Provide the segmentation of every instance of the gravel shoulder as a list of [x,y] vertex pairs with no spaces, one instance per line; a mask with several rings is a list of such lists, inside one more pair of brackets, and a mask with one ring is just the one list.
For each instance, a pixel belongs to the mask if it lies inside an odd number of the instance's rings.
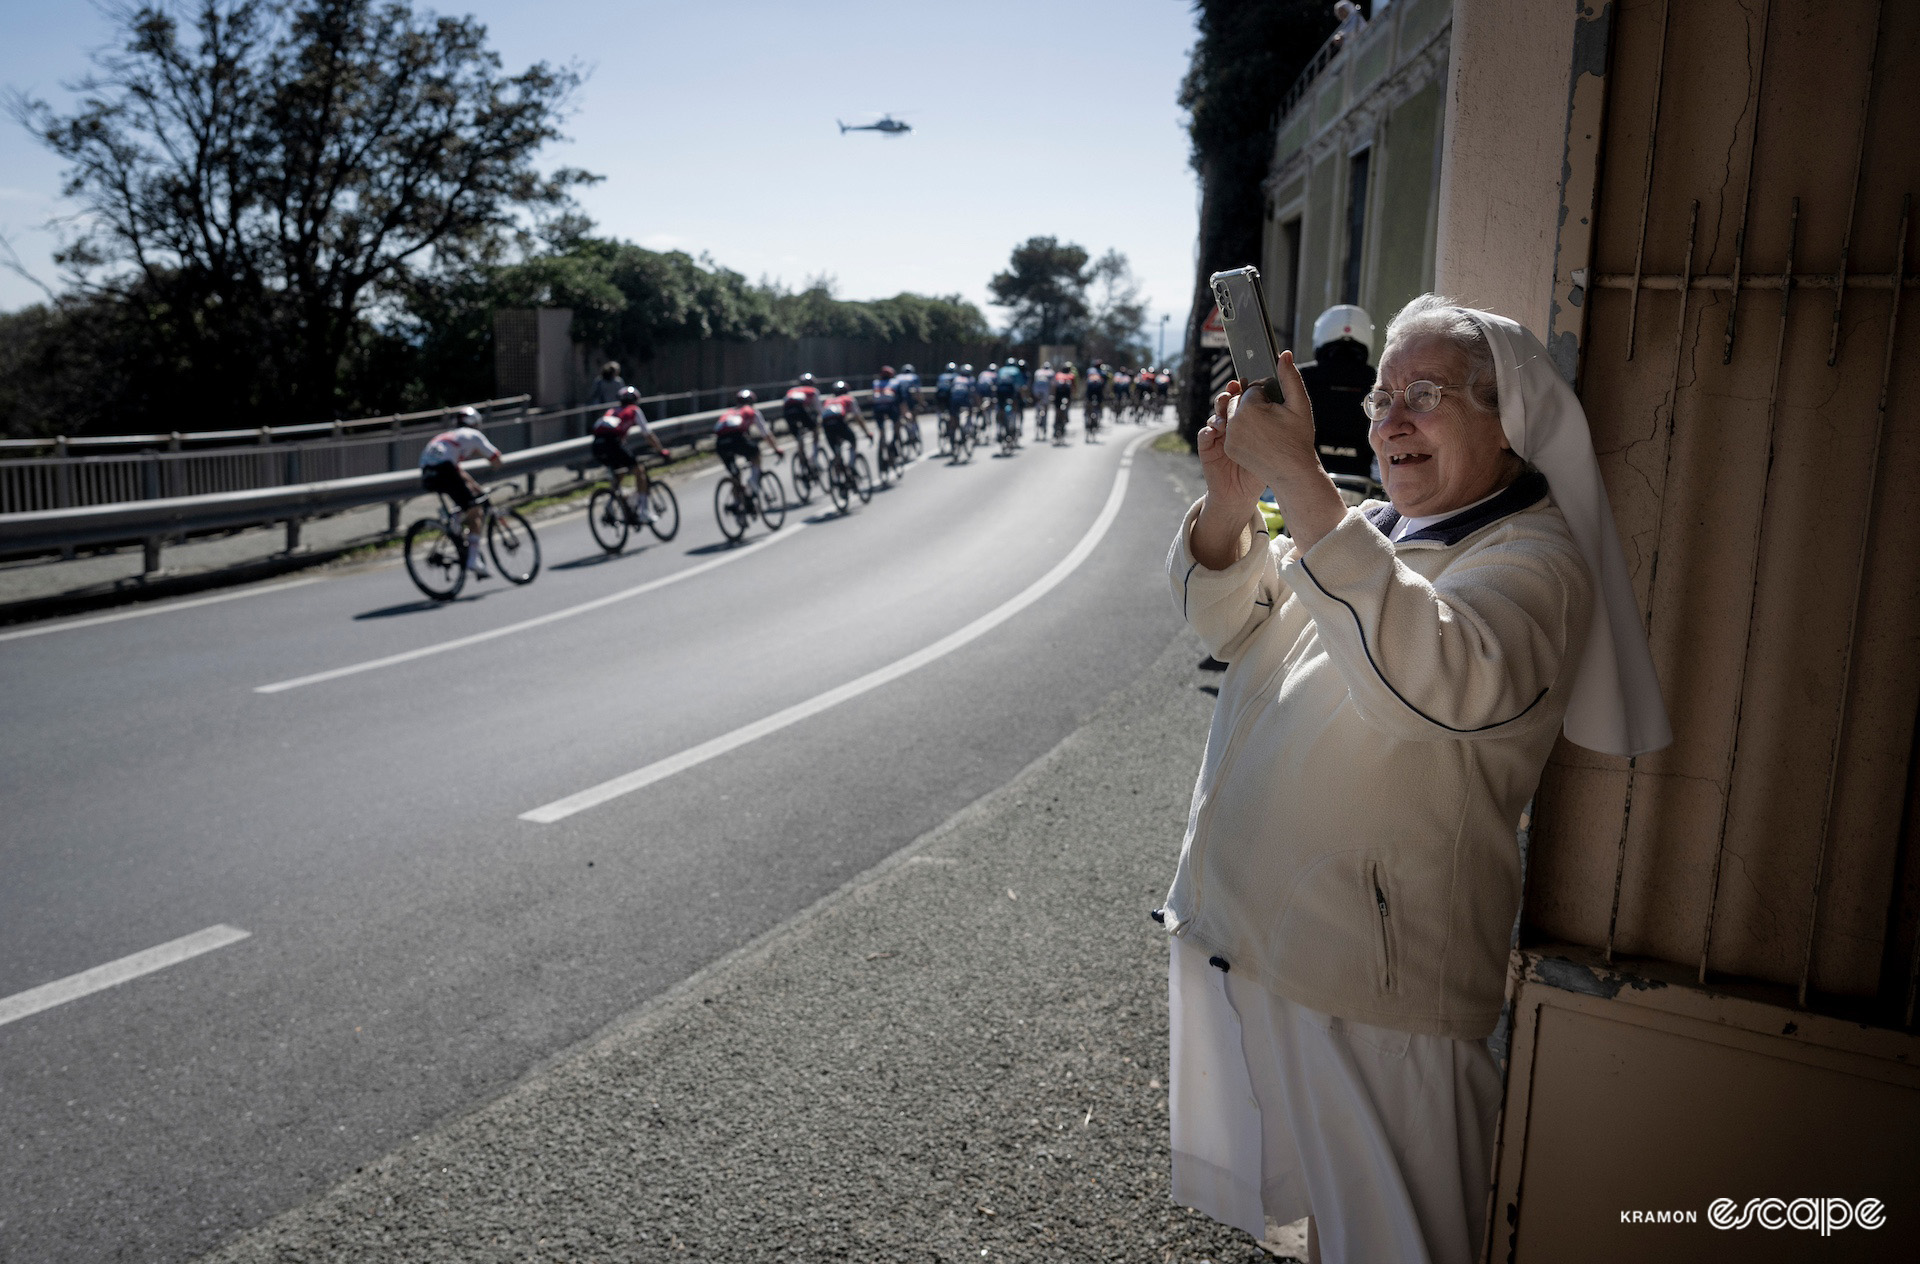
[[1164,935],[1147,917],[1169,881],[1213,702],[1199,643],[1183,631],[1140,679],[1116,693],[1086,725],[1015,778],[844,888],[530,1075],[505,1095],[413,1140],[320,1196],[203,1257],[208,1261],[781,1260],[1103,1260],[1265,1262],[1271,1258],[1244,1236],[1169,1201]]

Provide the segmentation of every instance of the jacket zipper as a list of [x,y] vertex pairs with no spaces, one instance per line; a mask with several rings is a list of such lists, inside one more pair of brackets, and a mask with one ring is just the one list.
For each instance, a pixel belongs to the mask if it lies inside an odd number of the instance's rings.
[[1380,882],[1378,862],[1369,865],[1369,873],[1379,921],[1378,943],[1379,947],[1380,979],[1383,989],[1391,990],[1394,984],[1389,906]]

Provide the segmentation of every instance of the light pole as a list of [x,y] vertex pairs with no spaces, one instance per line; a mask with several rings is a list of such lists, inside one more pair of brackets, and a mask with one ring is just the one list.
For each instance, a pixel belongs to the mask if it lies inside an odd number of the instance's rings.
[[1164,366],[1164,342],[1167,323],[1170,318],[1169,314],[1163,313],[1160,319],[1160,326],[1159,349],[1157,358],[1158,366]]

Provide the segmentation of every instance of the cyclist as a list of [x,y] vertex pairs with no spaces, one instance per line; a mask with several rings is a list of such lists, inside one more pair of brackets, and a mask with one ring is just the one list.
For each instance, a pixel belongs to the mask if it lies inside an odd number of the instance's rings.
[[952,388],[957,372],[957,365],[953,362],[948,362],[944,370],[937,377],[935,388],[936,413],[944,414],[949,411]]
[[749,478],[751,491],[757,496],[760,484],[761,466],[760,443],[763,439],[779,459],[783,454],[771,431],[755,406],[757,397],[751,389],[741,389],[736,396],[736,406],[721,413],[715,424],[715,451],[722,459],[731,475],[735,472],[737,458],[750,462]]
[[900,402],[899,381],[892,366],[883,365],[872,383],[872,396],[874,424],[879,437],[875,443],[884,443],[890,434],[897,439],[900,427]]
[[967,365],[953,376],[949,384],[947,404],[948,435],[956,438],[964,419],[972,407],[972,390],[974,382],[971,365]]
[[995,362],[988,365],[977,375],[975,388],[976,408],[976,415],[983,423],[986,412],[996,396],[999,365]]
[[615,405],[595,421],[592,430],[592,457],[608,469],[615,497],[620,498],[623,473],[631,471],[634,482],[634,499],[630,502],[623,500],[629,519],[644,525],[652,520],[652,510],[648,499],[649,487],[647,473],[624,444],[628,433],[637,428],[664,460],[668,451],[651,429],[639,405],[639,392],[634,387],[622,387],[616,398]]
[[1054,440],[1059,443],[1064,440],[1076,378],[1074,365],[1069,361],[1056,371],[1052,381],[1053,403],[1055,411],[1054,426]]
[[1046,436],[1054,370],[1050,361],[1044,361],[1035,374],[1031,393],[1036,407],[1036,440],[1043,440]]
[[995,398],[1001,409],[1008,412],[1007,424],[1012,428],[1015,440],[1019,439],[1024,428],[1022,410],[1022,392],[1025,385],[1025,374],[1020,364],[1011,360],[999,366],[995,387]]
[[783,400],[783,413],[790,435],[795,441],[796,451],[805,450],[807,434],[813,435],[813,452],[817,455],[821,449],[818,430],[821,407],[821,397],[813,374],[808,372],[800,375],[794,386],[788,389]]
[[1106,381],[1104,372],[1105,366],[1096,361],[1090,363],[1086,374],[1084,396],[1084,414],[1086,430],[1090,438],[1099,426],[1104,398]]
[[1133,378],[1130,368],[1124,364],[1112,374],[1110,382],[1116,421],[1123,420],[1131,398]]
[[479,484],[460,466],[462,461],[483,456],[496,468],[502,464],[502,454],[477,428],[479,414],[470,406],[456,409],[447,417],[457,425],[429,439],[420,458],[421,483],[425,490],[445,494],[462,509],[466,540],[466,567],[478,577],[486,578],[490,573],[481,553],[481,525],[483,514],[478,502],[482,493]]
[[895,382],[905,421],[917,423],[920,401],[920,378],[912,363],[905,363],[896,378]]
[[[821,428],[834,456],[845,464],[850,472],[852,468],[852,457],[858,447],[851,425],[858,425],[862,433],[871,441],[874,437],[865,422],[857,402],[849,392],[845,381],[836,381],[833,386],[833,395],[822,402],[821,410]],[[843,443],[848,450],[842,453]]]
[[1159,411],[1164,409],[1168,401],[1173,379],[1170,371],[1164,367],[1158,370],[1155,379],[1156,418]]

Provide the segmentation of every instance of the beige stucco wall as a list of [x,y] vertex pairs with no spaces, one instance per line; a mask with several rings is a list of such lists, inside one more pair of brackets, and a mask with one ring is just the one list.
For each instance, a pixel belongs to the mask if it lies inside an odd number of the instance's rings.
[[1510,315],[1544,337],[1549,313],[1576,6],[1569,0],[1458,0],[1454,5],[1445,129],[1448,144],[1440,181],[1435,288],[1471,305]]

